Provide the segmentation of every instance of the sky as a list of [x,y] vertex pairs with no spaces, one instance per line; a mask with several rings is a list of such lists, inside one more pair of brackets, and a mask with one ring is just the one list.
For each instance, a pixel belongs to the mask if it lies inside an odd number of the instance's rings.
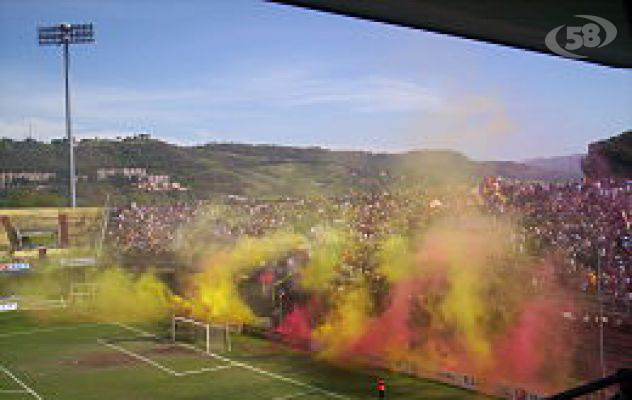
[[515,160],[586,152],[587,144],[632,128],[632,75],[625,71],[454,37],[258,1],[64,0],[1,0],[0,5],[0,137],[46,140],[64,135],[64,101],[61,48],[37,45],[37,26],[62,23],[95,23],[95,45],[74,45],[71,50],[71,83],[73,130],[78,137],[113,138],[145,131],[160,139],[185,145],[215,142],[262,143],[393,152],[417,149],[453,149],[479,160]]

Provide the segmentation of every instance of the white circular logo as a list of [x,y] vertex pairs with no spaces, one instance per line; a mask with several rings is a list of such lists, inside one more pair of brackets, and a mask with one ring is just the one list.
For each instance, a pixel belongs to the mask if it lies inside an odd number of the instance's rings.
[[[615,38],[617,34],[617,30],[614,24],[603,18],[590,15],[575,15],[575,17],[583,18],[593,21],[581,26],[566,26],[566,33],[567,42],[563,49],[557,41],[558,32],[566,25],[560,26],[550,31],[545,38],[545,44],[550,50],[559,55],[571,58],[585,58],[588,56],[572,53],[582,47],[593,48],[600,48],[612,42]],[[605,33],[605,40],[600,35],[602,29]]]

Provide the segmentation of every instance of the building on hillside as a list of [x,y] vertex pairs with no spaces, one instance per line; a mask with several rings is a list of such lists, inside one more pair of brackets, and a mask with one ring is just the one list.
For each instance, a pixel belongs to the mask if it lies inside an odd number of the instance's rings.
[[161,191],[187,191],[188,189],[183,186],[178,182],[172,182],[170,175],[148,175],[137,184],[137,188],[141,190],[152,192]]
[[99,168],[97,171],[97,180],[100,181],[105,180],[109,178],[116,177],[124,177],[130,180],[135,178],[136,179],[141,179],[147,176],[146,168],[132,167],[126,167],[122,168]]
[[114,178],[124,178],[130,181],[130,185],[140,190],[151,192],[178,191],[184,191],[189,190],[177,182],[172,182],[170,175],[152,175],[148,174],[147,169],[138,167],[125,167],[123,168],[99,168],[97,171],[97,181],[102,181]]
[[0,188],[2,190],[20,186],[31,186],[46,183],[56,179],[56,173],[48,172],[0,172]]

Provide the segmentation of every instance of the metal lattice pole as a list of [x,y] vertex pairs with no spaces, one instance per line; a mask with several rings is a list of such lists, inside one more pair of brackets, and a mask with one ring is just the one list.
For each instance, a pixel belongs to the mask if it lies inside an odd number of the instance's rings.
[[38,37],[40,46],[53,45],[63,45],[63,59],[65,86],[65,114],[66,136],[68,141],[69,151],[69,202],[71,207],[76,207],[76,172],[74,150],[74,142],[72,134],[71,123],[70,86],[69,85],[69,44],[85,44],[94,42],[94,34],[92,24],[61,24],[56,26],[42,27],[38,27]]
[[69,184],[70,204],[72,208],[76,208],[76,172],[74,154],[74,142],[72,134],[71,125],[70,93],[69,80],[69,45],[67,40],[63,43],[64,63],[65,93],[65,120],[66,136],[68,141],[69,153]]
[[606,376],[606,372],[604,352],[604,317],[603,312],[602,289],[601,259],[602,257],[602,249],[598,247],[597,262],[597,296],[599,307],[599,353],[600,365],[602,372],[602,378]]

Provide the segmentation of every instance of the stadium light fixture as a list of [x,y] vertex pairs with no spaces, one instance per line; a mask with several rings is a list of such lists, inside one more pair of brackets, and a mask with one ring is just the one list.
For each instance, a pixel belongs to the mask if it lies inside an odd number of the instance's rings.
[[38,37],[40,46],[63,46],[63,59],[65,83],[65,122],[66,132],[69,148],[69,186],[70,204],[72,208],[76,207],[76,175],[74,151],[74,144],[71,126],[70,98],[69,81],[69,44],[85,44],[94,43],[94,33],[92,24],[70,24],[64,23],[58,25],[42,27],[38,27]]

